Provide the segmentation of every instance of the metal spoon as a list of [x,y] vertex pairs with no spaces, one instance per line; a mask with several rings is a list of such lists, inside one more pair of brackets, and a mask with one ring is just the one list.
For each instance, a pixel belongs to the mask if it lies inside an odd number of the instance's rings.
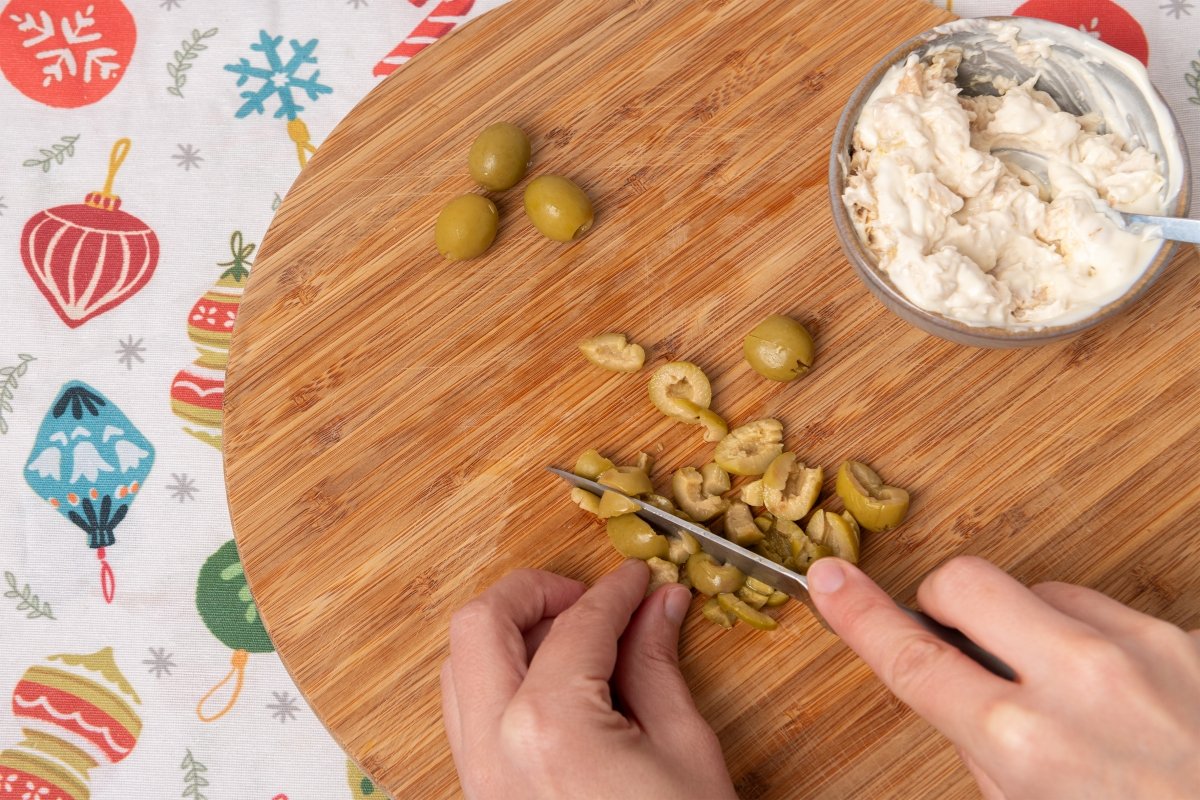
[[[1116,211],[1127,226],[1141,226],[1150,225],[1158,228],[1160,237],[1169,240],[1200,244],[1200,220],[1139,214]],[[1027,177],[1039,184],[1040,193],[1047,197],[1049,184],[1048,167],[1045,157],[1040,154],[1016,148],[996,148],[991,153],[1011,167],[1022,177]]]

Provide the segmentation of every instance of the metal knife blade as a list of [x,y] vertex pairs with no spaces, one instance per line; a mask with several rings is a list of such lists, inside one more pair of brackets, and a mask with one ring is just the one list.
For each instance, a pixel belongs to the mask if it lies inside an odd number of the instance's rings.
[[[820,614],[809,596],[807,578],[791,571],[698,525],[686,521],[634,497],[629,497],[639,507],[638,516],[660,529],[672,533],[684,531],[695,537],[704,551],[736,567],[743,572],[801,601],[809,608],[824,627],[831,630]],[[941,624],[927,615],[897,603],[898,608],[912,620],[931,634],[953,646],[994,674],[1009,681],[1016,680],[1015,672],[1001,659],[982,648],[959,631]],[[547,469],[574,486],[599,495],[612,490],[595,482],[553,467]]]
[[[770,560],[732,542],[703,527],[687,521],[634,497],[629,497],[639,508],[637,514],[653,526],[671,533],[686,531],[698,540],[703,550],[724,562],[734,565],[745,574],[760,580],[776,589],[805,602],[809,602],[806,578]],[[548,470],[574,486],[599,495],[612,490],[595,482],[556,468],[548,466]]]

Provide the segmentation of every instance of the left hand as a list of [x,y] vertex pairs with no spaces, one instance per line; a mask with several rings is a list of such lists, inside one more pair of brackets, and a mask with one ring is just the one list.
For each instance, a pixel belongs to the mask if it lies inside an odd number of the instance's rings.
[[678,667],[677,650],[680,626],[690,603],[690,593],[683,586],[667,585],[643,600],[649,573],[643,561],[630,560],[589,589],[579,582],[543,571],[520,570],[510,573],[454,614],[450,626],[450,654],[441,676],[444,724],[464,792],[472,800],[505,800],[547,798],[736,798],[717,738],[696,708]]

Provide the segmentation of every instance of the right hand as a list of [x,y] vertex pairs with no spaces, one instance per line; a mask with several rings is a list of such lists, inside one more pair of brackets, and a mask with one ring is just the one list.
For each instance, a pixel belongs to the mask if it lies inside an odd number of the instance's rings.
[[830,625],[900,699],[928,720],[953,743],[987,798],[1195,798],[1200,791],[1200,630],[1191,633],[1131,609],[1096,591],[1064,583],[1043,583],[1029,589],[983,559],[958,556],[929,575],[918,589],[918,603],[929,616],[956,628],[1013,667],[1019,679],[1012,683],[995,676],[909,619],[882,590],[857,568],[833,557],[815,562],[807,573],[814,602]]

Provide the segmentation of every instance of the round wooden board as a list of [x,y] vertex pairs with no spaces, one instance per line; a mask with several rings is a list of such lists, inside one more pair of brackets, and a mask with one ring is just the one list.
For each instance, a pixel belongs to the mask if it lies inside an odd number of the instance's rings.
[[[599,524],[577,510],[544,465],[568,466],[588,446],[628,460],[643,448],[658,456],[660,482],[676,467],[710,460],[697,429],[667,421],[647,402],[647,371],[669,359],[693,359],[714,379],[715,408],[735,423],[767,415],[784,419],[789,447],[831,471],[844,457],[866,459],[916,497],[909,522],[896,532],[867,538],[862,565],[896,596],[909,602],[922,575],[955,552],[983,554],[1026,581],[1058,579],[1085,583],[1184,626],[1200,620],[1200,559],[1186,523],[1199,515],[1200,267],[1190,247],[1131,314],[1065,344],[1018,352],[971,350],[928,337],[885,312],[854,277],[836,242],[826,195],[827,150],[837,116],[858,79],[887,49],[948,17],[923,1],[797,0],[515,0],[433,47],[375,90],[332,134],[287,197],[263,245],[234,336],[225,402],[227,479],[234,526],[252,589],[280,655],[314,708],[351,755],[396,798],[452,797],[459,791],[441,728],[437,680],[450,612],[512,567],[538,566],[590,581],[618,563]],[[897,702],[841,643],[794,602],[782,610],[779,632],[719,631],[693,614],[683,634],[682,665],[701,710],[719,733],[737,787],[746,798],[971,797],[976,791],[944,740]],[[571,174],[597,201],[597,226],[569,248],[540,238],[523,217],[520,189],[495,197],[504,217],[498,243],[485,258],[466,264],[444,263],[435,252],[431,226],[443,202],[472,188],[464,163],[474,133],[499,118],[524,125],[535,141],[535,173]],[[772,312],[793,313],[815,332],[820,353],[813,373],[790,386],[763,382],[740,359],[740,339],[757,320]],[[575,341],[607,329],[629,333],[652,353],[646,371],[633,376],[604,373],[581,359]]]

